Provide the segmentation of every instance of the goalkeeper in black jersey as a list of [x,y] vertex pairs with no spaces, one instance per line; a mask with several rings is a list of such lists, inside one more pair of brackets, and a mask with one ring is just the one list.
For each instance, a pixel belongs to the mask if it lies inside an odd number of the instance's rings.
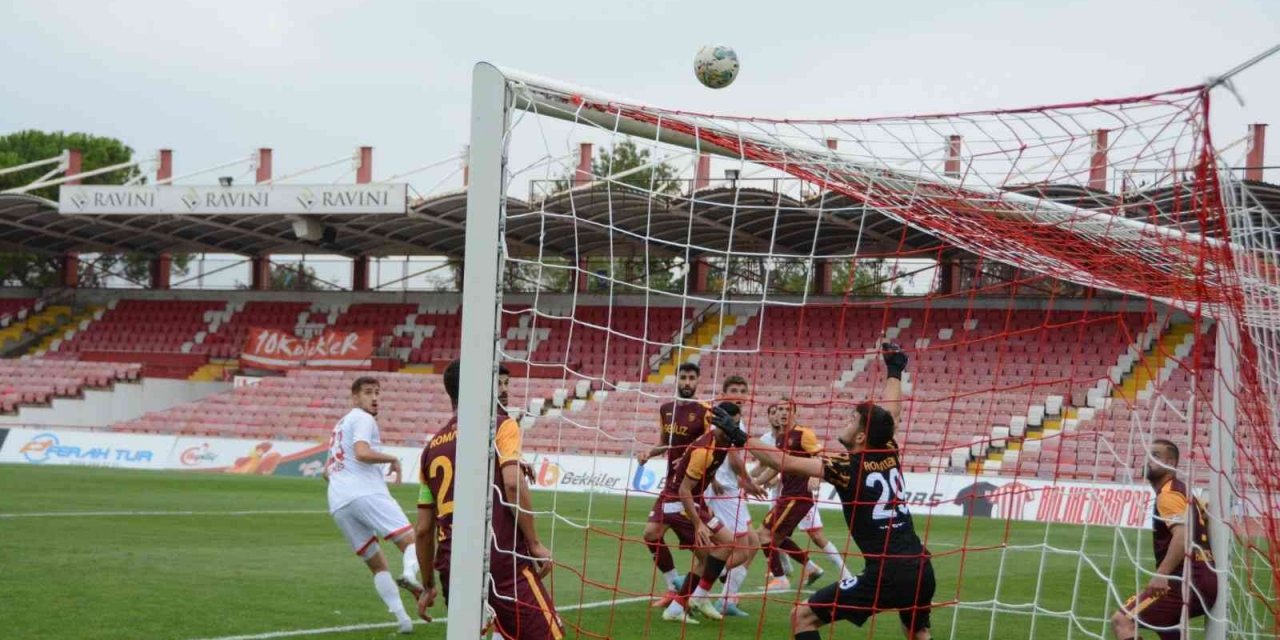
[[876,612],[898,610],[907,640],[929,640],[931,600],[936,587],[931,558],[914,530],[912,518],[904,500],[905,486],[894,435],[901,410],[901,376],[908,358],[896,344],[884,343],[882,352],[889,373],[880,405],[867,402],[857,405],[854,422],[838,436],[848,453],[810,458],[788,456],[740,431],[727,435],[734,444],[746,444],[750,453],[767,466],[783,472],[822,478],[833,485],[839,494],[850,533],[867,564],[860,575],[823,588],[793,609],[791,617],[794,640],[820,640],[819,627],[843,619],[860,626]]

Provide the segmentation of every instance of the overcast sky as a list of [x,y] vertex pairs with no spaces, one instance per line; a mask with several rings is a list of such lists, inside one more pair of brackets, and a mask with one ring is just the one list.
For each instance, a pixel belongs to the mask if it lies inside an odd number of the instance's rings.
[[[470,70],[475,61],[486,60],[671,107],[778,116],[861,116],[1003,107],[1125,95],[1197,83],[1280,41],[1280,3],[1276,0],[1048,1],[774,2],[611,2],[395,0],[340,2],[329,0],[221,0],[210,2],[12,0],[0,5],[0,54],[6,77],[0,95],[0,132],[27,128],[83,131],[120,137],[141,153],[172,147],[178,174],[239,158],[258,146],[274,147],[276,176],[343,156],[362,143],[375,146],[375,177],[386,177],[456,154],[466,142]],[[1278,55],[1239,78],[1245,108],[1224,92],[1214,102],[1218,142],[1239,138],[1250,121],[1280,125],[1280,60]],[[698,46],[715,42],[731,44],[744,61],[736,84],[722,91],[704,90],[691,75],[691,59]],[[1267,164],[1280,164],[1280,129],[1273,129]]]

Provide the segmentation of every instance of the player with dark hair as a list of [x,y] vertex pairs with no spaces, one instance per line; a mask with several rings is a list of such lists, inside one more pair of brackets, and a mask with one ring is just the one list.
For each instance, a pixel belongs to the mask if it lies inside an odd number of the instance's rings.
[[[542,579],[551,569],[551,553],[538,539],[527,485],[519,464],[521,456],[521,430],[516,422],[500,412],[495,442],[496,451],[491,522],[492,538],[489,567],[491,586],[487,601],[493,612],[497,631],[506,639],[561,640],[564,636],[564,628]],[[444,597],[448,599],[453,503],[453,482],[457,472],[456,446],[460,364],[456,360],[445,369],[443,382],[456,413],[444,428],[433,436],[422,452],[418,506],[417,547],[419,561],[424,570],[424,591],[418,602],[419,614],[429,621],[426,611],[434,602],[436,586],[432,569],[439,573]],[[510,376],[505,367],[500,367],[498,378],[498,399],[505,401]]]
[[744,433],[726,433],[733,443],[745,442],[750,453],[766,465],[784,472],[825,479],[839,492],[850,533],[867,562],[861,575],[823,588],[792,610],[791,621],[795,640],[820,640],[819,627],[843,619],[860,626],[876,612],[898,610],[905,636],[911,640],[929,639],[931,601],[936,587],[931,557],[914,530],[912,518],[904,499],[904,483],[894,435],[901,410],[901,377],[908,358],[897,345],[886,343],[882,345],[888,375],[880,405],[865,401],[856,407],[853,423],[841,432],[839,439],[848,451],[843,455],[804,457],[783,454]]
[[[660,406],[658,445],[639,451],[636,456],[639,464],[644,465],[649,459],[665,453],[667,459],[666,478],[676,477],[676,467],[688,446],[700,437],[710,428],[713,407],[695,399],[700,377],[700,369],[696,363],[684,362],[677,369],[677,398]],[[678,516],[684,511],[678,501],[672,502],[660,491],[643,533],[643,537],[656,566],[666,582],[668,589],[666,596],[656,601],[654,606],[669,606],[673,600],[687,595],[693,590],[697,575],[692,572],[682,579],[676,571],[673,557],[664,540],[665,531],[671,526],[666,522],[668,516]]]
[[[1218,583],[1204,506],[1177,477],[1179,450],[1173,442],[1163,439],[1152,441],[1145,474],[1156,494],[1153,521],[1153,538],[1154,556],[1158,565],[1147,586],[1142,592],[1131,597],[1112,617],[1113,633],[1118,640],[1132,640],[1139,638],[1138,627],[1151,629],[1163,640],[1175,640],[1182,637],[1181,626],[1184,608],[1188,619],[1203,616],[1216,603]],[[1184,572],[1190,577],[1189,598],[1185,598],[1183,592]],[[1191,562],[1188,572],[1185,564],[1189,558]]]
[[[402,509],[389,493],[382,465],[387,465],[397,484],[402,480],[399,457],[376,450],[381,444],[379,428],[376,419],[380,402],[380,385],[376,378],[362,376],[353,381],[351,388],[352,409],[333,427],[324,472],[328,485],[328,502],[332,517],[355,553],[362,558],[373,574],[375,590],[397,620],[401,634],[411,632],[414,624],[405,609],[397,585],[417,595],[423,591],[417,577],[419,567],[411,527]],[[403,570],[399,578],[392,578],[378,542],[379,537],[392,542],[403,552]]]
[[[813,543],[832,563],[839,571],[842,579],[852,578],[843,555],[838,547],[825,536],[823,523],[816,499],[821,479],[802,476],[789,478],[761,464],[753,472],[758,482],[774,484],[773,503],[765,524],[758,534],[759,539],[770,544],[766,590],[786,590],[791,587],[787,578],[789,558],[799,561],[807,586],[821,579],[825,572],[791,537],[797,529],[806,533]],[[792,455],[810,456],[817,437],[812,437],[807,447],[803,431],[810,431],[801,426],[800,438],[796,438],[795,421],[795,405],[787,397],[769,407],[770,431],[761,436],[761,441],[780,448]],[[806,511],[787,514],[787,519],[798,519],[798,522],[785,522],[769,518],[786,513],[786,505],[779,502],[790,501],[791,508],[802,507],[806,497],[810,504]],[[791,483],[790,490],[783,495],[784,481]],[[807,485],[808,495],[799,491],[802,485]]]
[[710,589],[725,570],[735,568],[750,556],[751,550],[746,547],[733,548],[734,536],[708,508],[704,498],[705,492],[730,453],[730,443],[725,435],[727,429],[740,429],[737,425],[741,418],[740,409],[735,403],[725,402],[708,412],[711,422],[706,432],[685,448],[672,474],[668,476],[654,512],[662,514],[662,523],[675,531],[682,547],[692,550],[695,559],[693,570],[687,578],[687,593],[671,601],[661,617],[668,621],[685,621],[689,624],[697,624],[696,620],[686,618],[684,605],[710,619],[721,620],[724,614],[709,600]]
[[[760,546],[760,539],[751,526],[751,517],[747,503],[747,496],[764,498],[766,494],[748,474],[742,452],[735,449],[728,452],[725,465],[721,466],[705,490],[703,497],[712,513],[733,536],[735,546],[745,550],[745,557],[739,565],[732,567],[724,578],[725,584],[718,609],[726,616],[745,617],[750,615],[737,606],[739,592],[748,574],[748,567]],[[739,375],[731,375],[722,382],[721,406],[731,402],[734,407],[742,407],[749,399],[749,386],[745,378]]]

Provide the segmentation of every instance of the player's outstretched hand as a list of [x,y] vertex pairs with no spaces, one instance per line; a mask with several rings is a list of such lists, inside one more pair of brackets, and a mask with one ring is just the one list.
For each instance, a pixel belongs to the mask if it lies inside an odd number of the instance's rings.
[[427,610],[433,606],[437,593],[434,585],[424,585],[424,589],[418,599],[418,613],[421,618],[430,623],[433,619],[428,615]]
[[646,448],[636,452],[636,458],[639,464],[643,465],[647,463],[650,458],[650,449]]
[[890,342],[885,342],[881,344],[882,351],[882,355],[888,371],[887,377],[901,379],[908,362],[908,357],[900,345]]
[[521,460],[519,464],[520,469],[526,480],[530,483],[535,483],[535,472],[531,463]]
[[529,546],[529,554],[534,560],[535,569],[539,577],[544,577],[549,574],[553,566],[553,559],[550,550],[539,542],[535,542]]
[[401,484],[402,478],[402,468],[398,458],[390,462],[390,475],[392,475],[394,479],[394,483],[398,485]]

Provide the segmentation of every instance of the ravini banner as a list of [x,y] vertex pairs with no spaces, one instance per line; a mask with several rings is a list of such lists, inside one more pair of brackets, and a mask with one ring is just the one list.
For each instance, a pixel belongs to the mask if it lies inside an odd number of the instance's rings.
[[357,368],[370,366],[374,348],[373,332],[369,330],[345,331],[329,329],[314,338],[300,338],[280,330],[254,327],[249,330],[241,357],[242,362],[261,369],[320,368]]
[[407,183],[386,184],[324,185],[284,185],[280,184],[229,186],[185,185],[149,185],[127,186],[105,185],[63,185],[60,190],[59,212],[63,214],[211,214],[228,215],[285,214],[300,215],[348,214],[405,214],[407,209]]

